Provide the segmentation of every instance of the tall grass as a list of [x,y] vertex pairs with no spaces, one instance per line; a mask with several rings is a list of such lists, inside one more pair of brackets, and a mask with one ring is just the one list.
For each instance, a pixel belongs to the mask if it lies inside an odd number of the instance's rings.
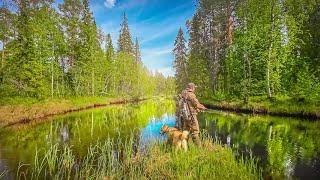
[[211,138],[205,137],[201,148],[195,147],[191,141],[189,144],[189,150],[186,152],[178,152],[172,151],[171,147],[159,142],[153,143],[145,153],[135,150],[133,137],[123,140],[113,140],[109,139],[102,143],[98,143],[89,147],[86,156],[80,157],[73,153],[72,147],[64,146],[62,147],[57,144],[52,145],[50,149],[46,151],[43,157],[36,155],[34,164],[30,166],[28,171],[18,172],[16,177],[19,178],[21,173],[25,174],[32,179],[39,179],[39,177],[46,179],[192,179],[196,178],[205,179],[261,179],[261,172],[258,168],[253,158],[246,160],[242,158],[237,160],[230,148],[226,148],[219,144],[213,144]]
[[6,174],[7,176],[8,171],[4,170],[4,171],[0,173],[0,179],[4,178],[5,176]]

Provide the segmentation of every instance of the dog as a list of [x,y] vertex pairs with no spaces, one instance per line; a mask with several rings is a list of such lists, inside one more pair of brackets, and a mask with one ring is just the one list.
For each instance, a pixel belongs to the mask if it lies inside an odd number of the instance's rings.
[[161,135],[166,134],[168,135],[168,144],[171,144],[175,150],[176,151],[180,150],[184,150],[186,152],[188,148],[187,143],[188,139],[189,131],[181,131],[178,129],[174,127],[170,127],[166,125],[163,125],[161,129],[160,128],[160,133]]

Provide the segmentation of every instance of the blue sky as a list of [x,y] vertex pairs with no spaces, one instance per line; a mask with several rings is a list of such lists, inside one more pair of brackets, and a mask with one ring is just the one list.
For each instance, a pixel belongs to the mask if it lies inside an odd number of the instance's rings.
[[140,42],[142,59],[146,67],[154,72],[154,71],[158,71],[167,76],[175,74],[172,68],[173,56],[172,51],[175,38],[179,27],[182,27],[186,33],[185,22],[191,18],[195,11],[195,0],[91,0],[90,5],[96,20],[98,26],[106,33],[110,33],[113,39],[113,42],[116,47],[122,16],[125,11],[129,20],[129,27],[134,40],[136,36]]

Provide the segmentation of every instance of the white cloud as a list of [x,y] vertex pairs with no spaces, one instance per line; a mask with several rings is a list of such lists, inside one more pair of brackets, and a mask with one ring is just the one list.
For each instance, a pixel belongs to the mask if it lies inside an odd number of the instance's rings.
[[175,73],[173,68],[171,67],[163,67],[165,68],[153,69],[152,70],[153,73],[158,72],[162,74],[166,77],[171,76],[171,77],[174,76]]
[[113,8],[115,6],[116,0],[105,0],[104,5],[108,8]]
[[143,55],[146,56],[150,57],[159,56],[170,55],[172,52],[173,47],[171,46],[165,46],[167,47],[157,48],[143,48]]

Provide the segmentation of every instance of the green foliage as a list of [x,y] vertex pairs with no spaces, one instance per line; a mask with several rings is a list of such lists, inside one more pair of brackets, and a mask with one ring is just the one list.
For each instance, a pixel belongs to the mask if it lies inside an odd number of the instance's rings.
[[[0,40],[4,46],[1,52],[0,83],[0,94],[1,98],[8,97],[27,97],[40,99],[60,97],[77,96],[110,96],[110,95],[139,97],[154,95],[156,86],[161,81],[165,86],[167,83],[171,93],[175,93],[170,89],[171,83],[167,82],[167,78],[158,78],[147,70],[143,65],[141,60],[140,49],[138,40],[137,39],[134,47],[129,30],[128,20],[125,14],[121,27],[120,35],[118,40],[119,52],[115,53],[110,34],[106,38],[106,50],[104,53],[101,47],[104,35],[99,31],[89,5],[89,0],[64,0],[59,6],[59,13],[52,5],[53,1],[49,0],[39,1],[7,1],[14,7],[9,9],[6,3],[1,4],[1,17]],[[166,94],[168,91],[159,94]],[[16,34],[12,33],[14,29]],[[13,11],[16,7],[17,11]]]
[[[199,85],[199,95],[203,97],[221,99],[242,99],[246,104],[251,96],[266,96],[270,98],[280,95],[287,95],[298,99],[319,100],[319,86],[320,81],[319,66],[319,24],[319,0],[297,1],[288,0],[282,1],[245,0],[237,1],[216,1],[200,0],[195,14],[187,24],[189,39],[187,78],[191,81]],[[185,82],[176,81],[178,87],[185,86]]]
[[130,32],[129,28],[128,21],[126,14],[124,12],[123,18],[123,22],[122,20],[121,26],[120,33],[118,41],[118,52],[125,52],[130,54],[134,54],[134,48]]
[[177,83],[177,90],[180,91],[185,88],[185,87],[188,82],[187,63],[187,54],[186,41],[184,37],[182,29],[180,28],[177,35],[174,45],[173,54],[174,52],[174,67],[176,72],[175,75]]
[[[293,168],[302,162],[310,167],[315,156],[319,153],[319,149],[320,141],[316,137],[319,133],[319,122],[302,121],[299,119],[268,116],[244,115],[236,115],[232,113],[228,113],[215,111],[201,114],[200,119],[205,121],[205,128],[212,128],[213,132],[217,134],[227,134],[231,136],[233,144],[233,149],[237,149],[241,151],[241,149],[246,148],[254,149],[261,146],[264,150],[259,149],[260,152],[265,150],[266,155],[258,153],[258,156],[267,156],[266,161],[262,158],[258,160],[263,163],[264,173],[270,175],[272,179],[280,179],[291,178],[294,176],[294,172]],[[213,123],[216,126],[212,126]]]
[[[76,156],[70,147],[59,148],[58,144],[53,144],[48,151],[47,150],[42,158],[36,155],[34,164],[30,169],[31,179],[35,179],[40,178],[45,168],[49,173],[50,177],[58,179],[75,178],[81,179],[90,177],[95,179],[108,178],[116,179],[126,177],[132,179],[143,179],[147,178],[156,179],[160,179],[164,177],[168,179],[195,178],[206,179],[221,179],[225,178],[230,179],[260,179],[261,175],[256,166],[253,159],[247,161],[241,160],[238,162],[235,158],[231,150],[223,148],[219,145],[213,145],[208,138],[205,148],[200,149],[191,145],[189,152],[182,152],[174,153],[170,148],[158,143],[153,145],[147,154],[143,155],[136,154],[131,146],[136,142],[131,138],[123,140],[113,140],[109,139],[102,143],[96,145],[92,145],[88,148],[85,156],[77,161]],[[76,172],[72,168],[78,163]]]

